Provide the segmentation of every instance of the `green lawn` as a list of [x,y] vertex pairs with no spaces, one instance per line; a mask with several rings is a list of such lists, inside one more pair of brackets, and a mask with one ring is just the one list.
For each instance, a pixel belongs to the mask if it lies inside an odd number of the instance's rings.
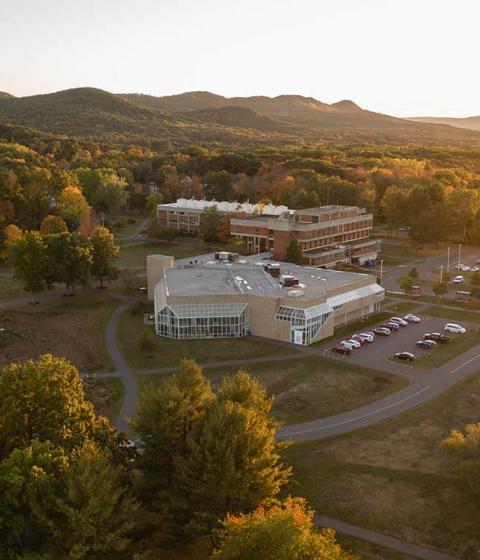
[[478,530],[479,509],[456,484],[449,474],[448,459],[441,450],[440,443],[453,427],[461,427],[470,422],[478,422],[480,403],[480,373],[476,373],[434,400],[411,411],[365,429],[334,438],[293,445],[284,453],[294,468],[295,478],[291,492],[305,497],[317,512],[363,527],[387,534],[418,544],[438,548],[462,558],[469,558],[473,551],[480,549],[480,534]]
[[418,368],[427,368],[438,367],[452,359],[462,354],[476,345],[480,343],[480,333],[476,330],[471,329],[462,335],[449,334],[451,339],[448,343],[442,344],[438,344],[436,348],[431,351],[429,357],[427,351],[418,356],[416,360],[411,365]]
[[[274,398],[273,414],[284,423],[293,423],[306,421],[339,413],[365,404],[380,398],[405,386],[408,382],[403,378],[364,368],[344,362],[339,362],[320,357],[308,357],[301,359],[270,363],[251,364],[245,367],[252,375],[256,376]],[[206,369],[205,373],[212,381],[215,387],[224,375],[238,371],[238,366],[218,369]],[[155,375],[144,375],[137,378],[141,389],[160,381],[165,376]]]
[[384,311],[387,311],[393,315],[398,314],[401,316],[405,315],[405,314],[414,312],[422,303],[408,302],[399,302],[393,301],[387,303],[383,308]]
[[444,318],[450,321],[459,321],[459,322],[463,321],[475,323],[480,323],[480,312],[474,312],[474,311],[451,309],[440,306],[430,306],[423,311],[423,315]]
[[[261,342],[249,337],[222,339],[188,340],[176,340],[155,336],[153,326],[143,326],[143,313],[153,311],[145,305],[145,309],[133,308],[124,313],[120,320],[117,335],[118,344],[126,360],[131,367],[137,369],[147,369],[178,365],[181,358],[192,358],[201,363],[226,360],[283,354],[296,353],[295,349],[280,349],[276,346]],[[140,338],[144,331],[151,333],[155,348],[151,357],[144,354],[140,348]]]
[[26,295],[22,288],[21,284],[15,279],[7,272],[0,274],[0,303],[5,302],[12,299]]
[[149,242],[121,247],[117,263],[120,268],[131,268],[144,270],[146,266],[146,256],[152,254],[158,254],[169,255],[178,258],[187,258],[219,250],[219,246],[200,244],[202,243],[168,242],[157,241],[159,242]]
[[336,537],[337,542],[346,550],[354,554],[362,560],[417,560],[416,557],[409,556],[369,542],[337,532]]

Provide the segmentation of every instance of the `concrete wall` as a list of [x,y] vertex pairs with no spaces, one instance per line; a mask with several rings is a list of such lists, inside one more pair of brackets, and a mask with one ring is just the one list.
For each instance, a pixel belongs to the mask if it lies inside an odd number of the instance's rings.
[[163,275],[163,271],[168,268],[173,268],[175,260],[174,257],[161,255],[148,255],[146,260],[147,274],[148,300],[154,300],[154,292],[155,286]]

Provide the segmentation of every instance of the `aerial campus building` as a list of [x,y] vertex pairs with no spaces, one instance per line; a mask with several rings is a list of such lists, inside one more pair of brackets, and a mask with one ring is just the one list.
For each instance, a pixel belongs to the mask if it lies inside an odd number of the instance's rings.
[[249,252],[256,253],[271,252],[274,259],[281,261],[285,259],[287,247],[295,239],[307,264],[318,267],[332,268],[339,264],[368,265],[374,263],[380,250],[380,241],[369,237],[373,226],[373,216],[364,209],[356,207],[332,205],[298,210],[291,210],[284,206],[199,200],[179,199],[176,203],[158,205],[157,216],[161,226],[195,234],[199,233],[199,226],[203,210],[208,207],[216,206],[220,213],[229,217],[231,235],[244,241]]
[[147,256],[148,297],[154,301],[156,334],[175,339],[200,339],[236,337],[252,335],[303,345],[308,345],[332,335],[336,327],[360,319],[378,311],[384,298],[384,289],[376,283],[376,277],[372,275],[319,269],[315,267],[278,263],[253,257],[243,257],[230,253],[219,253],[201,260],[175,262],[172,256],[153,255]]

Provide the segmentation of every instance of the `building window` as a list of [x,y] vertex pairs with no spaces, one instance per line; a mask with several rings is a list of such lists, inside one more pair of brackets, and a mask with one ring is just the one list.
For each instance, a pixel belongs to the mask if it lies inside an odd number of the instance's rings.
[[309,308],[301,309],[285,306],[279,306],[275,316],[277,320],[289,321],[291,330],[290,341],[297,344],[308,345],[313,341],[322,326],[326,323],[332,312],[329,305],[324,303]]

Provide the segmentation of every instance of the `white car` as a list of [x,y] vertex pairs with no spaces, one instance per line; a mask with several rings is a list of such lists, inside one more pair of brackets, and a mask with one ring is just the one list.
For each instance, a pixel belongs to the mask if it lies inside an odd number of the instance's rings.
[[408,314],[404,316],[404,320],[408,322],[414,323],[418,323],[421,322],[421,318],[413,314]]
[[408,326],[408,322],[402,318],[398,317],[392,317],[391,319],[390,317],[390,322],[398,323],[400,326],[404,327]]
[[361,343],[354,339],[350,339],[346,342],[350,344],[355,348],[359,348],[361,347]]
[[351,343],[353,342],[351,341],[344,340],[340,342],[338,346],[348,348],[351,350],[355,349],[356,348],[355,344]]
[[448,332],[456,334],[463,334],[467,331],[466,330],[465,328],[458,324],[451,323],[447,323],[444,328],[445,331]]
[[454,267],[455,270],[460,270],[458,271],[462,270],[463,266],[466,266],[462,264],[459,264]]
[[467,265],[463,265],[461,268],[461,271],[465,272],[469,272],[471,271],[471,267]]
[[374,340],[374,335],[373,335],[369,333],[359,333],[357,336],[367,341],[367,342],[372,343]]
[[480,267],[476,266],[474,266],[469,270],[472,272],[478,272],[480,271]]
[[456,284],[460,284],[464,282],[464,277],[462,275],[458,275],[453,279],[453,283]]

